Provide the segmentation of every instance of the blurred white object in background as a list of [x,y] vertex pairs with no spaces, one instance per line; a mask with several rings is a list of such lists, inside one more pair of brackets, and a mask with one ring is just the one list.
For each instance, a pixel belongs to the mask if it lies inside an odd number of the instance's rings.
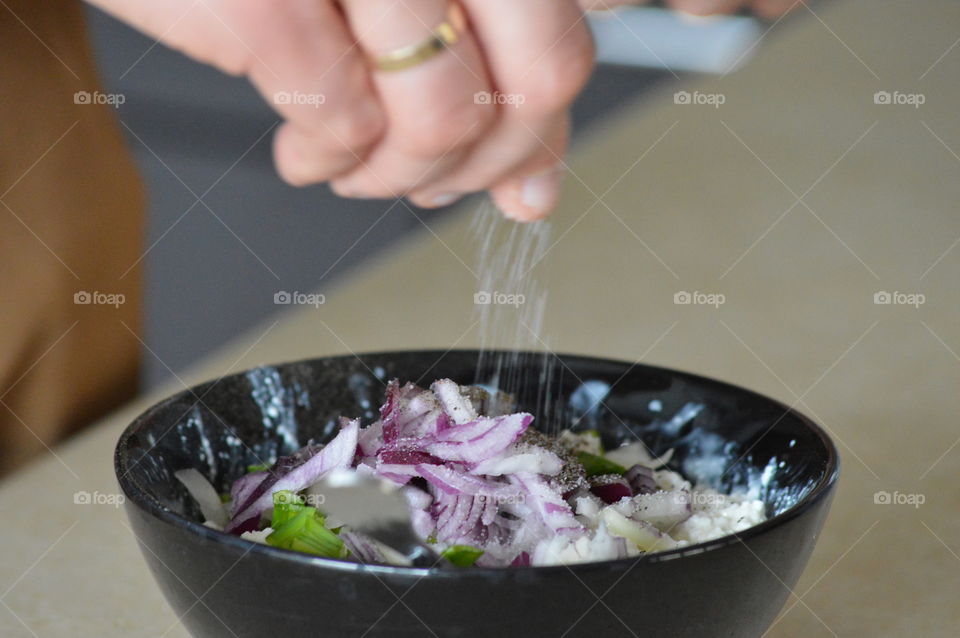
[[762,22],[749,16],[721,16],[699,17],[659,8],[645,7],[625,7],[612,11],[589,12],[588,21],[597,42],[598,62],[684,71],[723,74],[737,69],[751,57],[755,45],[762,35]]

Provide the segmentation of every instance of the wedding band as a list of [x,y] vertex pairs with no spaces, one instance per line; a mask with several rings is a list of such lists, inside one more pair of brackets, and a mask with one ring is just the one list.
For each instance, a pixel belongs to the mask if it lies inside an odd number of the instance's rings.
[[458,42],[466,26],[466,19],[462,9],[458,3],[452,1],[447,11],[446,20],[436,27],[426,39],[419,43],[403,47],[385,55],[374,59],[374,63],[377,69],[382,71],[391,72],[407,69],[427,61],[448,47]]

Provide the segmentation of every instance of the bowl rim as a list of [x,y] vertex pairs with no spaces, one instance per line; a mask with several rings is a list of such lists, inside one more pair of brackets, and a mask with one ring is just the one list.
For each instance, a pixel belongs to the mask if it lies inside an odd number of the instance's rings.
[[[214,380],[210,379],[181,390],[152,405],[136,417],[122,432],[114,451],[114,470],[127,504],[131,503],[164,523],[185,529],[208,541],[219,543],[240,551],[244,557],[248,553],[264,554],[276,559],[349,573],[397,577],[431,578],[460,577],[468,574],[477,577],[500,577],[512,573],[546,573],[571,570],[583,572],[621,567],[627,570],[640,563],[658,563],[713,551],[757,537],[803,514],[830,494],[839,480],[840,457],[834,442],[824,428],[794,407],[750,389],[711,377],[678,369],[627,360],[561,352],[532,350],[523,352],[541,355],[545,352],[566,361],[577,360],[618,364],[645,369],[712,385],[721,389],[762,399],[785,413],[777,421],[789,415],[794,417],[820,440],[827,454],[827,460],[823,475],[808,493],[784,511],[740,532],[728,534],[712,540],[672,549],[625,558],[569,564],[537,566],[479,567],[456,570],[443,567],[410,567],[366,564],[316,556],[252,541],[203,525],[169,509],[132,478],[128,467],[128,442],[159,411]],[[438,349],[384,350],[314,357],[276,363],[266,363],[259,367],[281,368],[324,361],[370,357],[386,357],[404,354],[435,354],[439,355],[479,353],[479,349],[464,348]],[[216,383],[245,375],[249,369],[220,377]],[[501,349],[487,349],[489,355],[509,351]]]

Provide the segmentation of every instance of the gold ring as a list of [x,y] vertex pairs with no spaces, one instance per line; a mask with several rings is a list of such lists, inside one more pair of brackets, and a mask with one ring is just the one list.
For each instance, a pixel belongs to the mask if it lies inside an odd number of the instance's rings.
[[376,57],[373,61],[378,70],[389,72],[404,70],[420,64],[430,59],[448,47],[458,42],[466,26],[466,19],[462,9],[458,3],[452,1],[447,11],[446,20],[436,27],[425,40],[419,43],[403,47],[381,57]]

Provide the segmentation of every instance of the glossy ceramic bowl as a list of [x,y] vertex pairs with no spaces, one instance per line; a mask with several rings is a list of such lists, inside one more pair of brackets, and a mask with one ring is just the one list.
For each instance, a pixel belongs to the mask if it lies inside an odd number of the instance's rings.
[[[620,636],[760,636],[771,623],[807,563],[828,511],[839,473],[837,450],[820,427],[786,406],[742,388],[687,373],[626,362],[578,356],[531,353],[517,356],[461,351],[390,352],[316,359],[251,370],[184,391],[149,409],[126,429],[116,448],[115,465],[131,522],[148,565],[171,606],[192,634],[199,637],[416,636],[499,638],[554,636],[613,638]],[[672,467],[723,489],[752,485],[762,491],[770,519],[735,536],[636,558],[568,566],[489,569],[434,569],[369,566],[320,558],[246,541],[203,526],[198,509],[172,473],[191,466],[203,472],[221,492],[258,459],[288,453],[312,438],[322,441],[333,433],[338,415],[374,420],[386,379],[426,383],[445,376],[462,383],[498,383],[516,392],[521,408],[536,415],[535,427],[598,428],[609,447],[638,435],[658,454],[675,448]],[[686,406],[698,414],[679,429],[671,417]]]

